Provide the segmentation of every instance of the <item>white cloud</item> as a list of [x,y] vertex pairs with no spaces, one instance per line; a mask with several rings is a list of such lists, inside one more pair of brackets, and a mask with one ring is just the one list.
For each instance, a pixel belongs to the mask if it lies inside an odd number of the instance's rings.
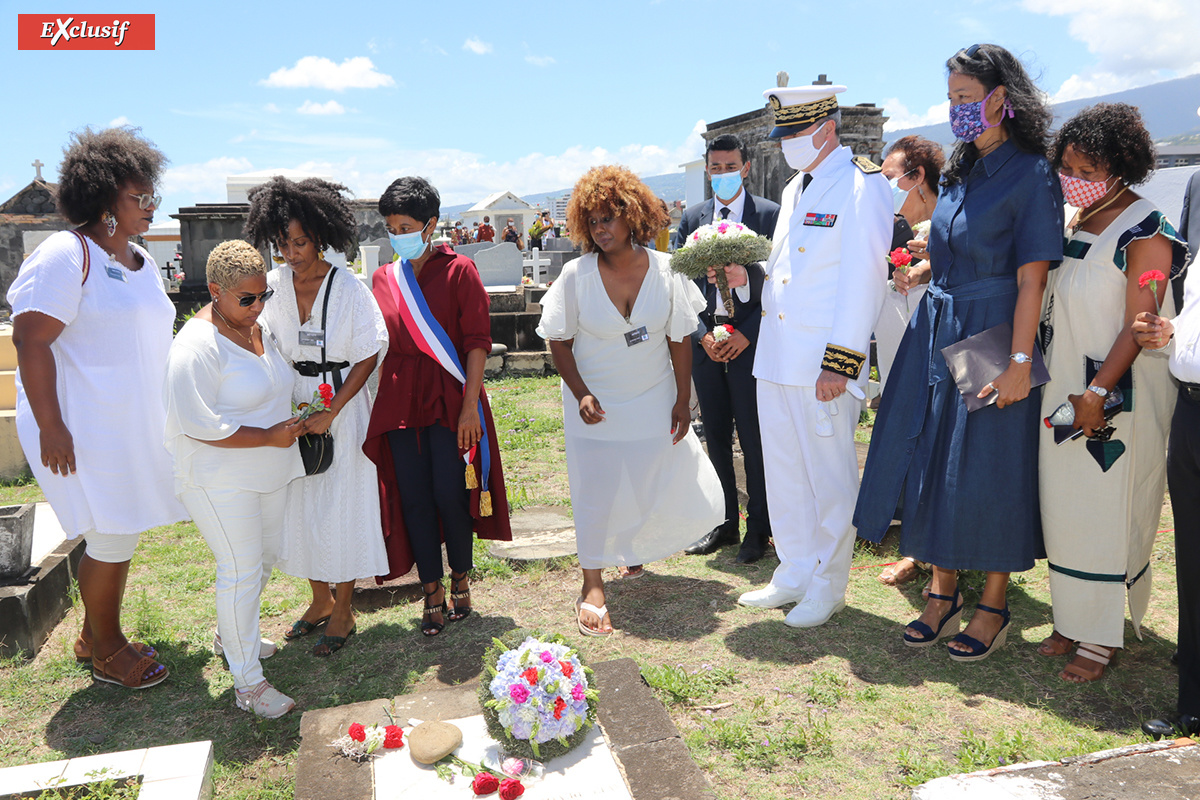
[[557,62],[552,56],[536,56],[531,54],[525,56],[525,61],[533,65],[540,67],[547,67]]
[[462,44],[462,49],[467,50],[478,55],[490,54],[493,50],[493,46],[489,43],[484,42],[477,37],[470,37]]
[[218,157],[205,162],[173,166],[167,169],[163,178],[163,194],[171,196],[181,205],[188,205],[198,202],[224,202],[226,195],[226,180],[228,176],[247,172],[253,169],[251,162],[246,158]]
[[303,105],[296,109],[299,114],[314,115],[340,115],[345,113],[345,109],[341,104],[334,100],[330,100],[324,104],[320,104],[310,100],[306,100]]
[[430,54],[434,54],[443,56],[447,56],[448,54],[444,49],[427,39],[424,39],[419,42],[422,52]]
[[1054,16],[1069,15],[1068,31],[1071,37],[1085,44],[1096,60],[1092,67],[1067,79],[1051,98],[1055,102],[1088,97],[1200,72],[1200,56],[1195,43],[1200,40],[1200,10],[1195,2],[1171,0],[1141,0],[1133,4],[1125,0],[1023,0],[1023,7],[1030,12]]
[[884,131],[887,132],[935,124],[948,121],[949,100],[945,101],[930,107],[923,113],[910,111],[899,99],[894,97],[886,99],[882,103],[885,115],[889,117],[888,121],[884,123]]
[[264,106],[264,110],[269,113],[280,113],[281,109],[274,103],[268,103]]
[[132,124],[128,117],[123,115],[117,117],[109,122],[107,126],[111,128],[129,125]]
[[316,88],[338,91],[354,88],[368,89],[395,86],[395,81],[392,77],[377,70],[370,58],[362,56],[345,59],[340,65],[324,57],[306,56],[299,59],[293,68],[284,67],[272,72],[268,78],[259,82],[263,85],[280,88]]

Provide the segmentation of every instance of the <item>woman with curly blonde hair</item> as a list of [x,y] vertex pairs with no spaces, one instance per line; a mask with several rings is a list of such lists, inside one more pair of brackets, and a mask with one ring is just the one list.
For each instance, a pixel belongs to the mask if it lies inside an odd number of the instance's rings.
[[668,256],[641,247],[669,222],[657,198],[629,169],[605,165],[588,171],[574,187],[567,211],[571,238],[581,245],[585,255],[567,264],[542,301],[543,313],[537,333],[547,339],[562,381],[567,463],[583,589],[576,603],[578,627],[584,635],[609,635],[613,629],[606,610],[602,568],[619,565],[630,577],[642,574],[641,565],[682,549],[724,520],[721,484],[690,426],[691,335],[705,300],[693,283],[670,271]]

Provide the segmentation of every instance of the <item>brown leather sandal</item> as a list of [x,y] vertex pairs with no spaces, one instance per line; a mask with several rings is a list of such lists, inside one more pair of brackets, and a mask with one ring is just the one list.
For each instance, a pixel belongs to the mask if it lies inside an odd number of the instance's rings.
[[[77,662],[82,663],[86,663],[92,661],[93,657],[93,647],[91,643],[84,641],[81,636],[77,640],[74,646],[74,651]],[[158,654],[156,650],[151,646],[147,644],[139,642],[130,642],[130,644],[144,656],[152,658],[156,658]]]
[[1083,683],[1096,681],[1102,677],[1107,666],[1115,656],[1117,649],[1103,646],[1081,643],[1078,648],[1075,656],[1066,666],[1060,674],[1061,679],[1074,683]]
[[1066,656],[1077,642],[1064,636],[1054,629],[1051,635],[1042,641],[1037,649],[1037,653],[1042,656],[1049,657]]
[[[131,644],[127,645],[103,660],[92,657],[93,675],[95,680],[116,684],[132,689],[140,689],[149,688],[165,681],[169,674],[169,670],[154,659],[144,655]],[[137,659],[130,669],[122,676],[114,673],[115,668],[112,662],[125,650]],[[162,666],[162,672],[152,677],[147,677],[155,666]]]

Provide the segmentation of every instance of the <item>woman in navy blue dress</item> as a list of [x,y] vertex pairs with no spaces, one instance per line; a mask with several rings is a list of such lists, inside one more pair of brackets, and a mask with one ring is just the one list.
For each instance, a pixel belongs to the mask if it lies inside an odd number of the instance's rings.
[[[983,44],[961,50],[947,62],[951,125],[959,141],[948,162],[932,222],[925,275],[912,278],[932,281],[901,343],[875,425],[855,515],[859,535],[876,543],[882,539],[898,507],[902,507],[901,551],[935,566],[927,608],[905,631],[905,643],[922,648],[959,632],[963,603],[957,584],[957,570],[982,570],[988,573],[983,595],[968,627],[947,646],[952,659],[968,661],[985,658],[1004,643],[1009,617],[1005,594],[1010,572],[1028,570],[1043,553],[1038,498],[1038,438],[1040,390],[1031,388],[1031,362],[1047,273],[1062,259],[1063,217],[1060,183],[1044,155],[1051,116],[1038,90],[1016,58],[1000,46]],[[1006,322],[1013,328],[1010,365],[982,391],[998,395],[996,403],[970,414],[940,352],[944,347]]]

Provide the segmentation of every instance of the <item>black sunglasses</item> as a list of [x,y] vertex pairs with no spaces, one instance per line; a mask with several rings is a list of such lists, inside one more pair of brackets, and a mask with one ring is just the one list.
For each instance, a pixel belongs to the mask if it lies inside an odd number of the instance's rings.
[[245,308],[252,306],[256,302],[260,301],[264,303],[273,296],[274,290],[269,289],[260,294],[251,294],[240,296],[238,299],[239,306]]

